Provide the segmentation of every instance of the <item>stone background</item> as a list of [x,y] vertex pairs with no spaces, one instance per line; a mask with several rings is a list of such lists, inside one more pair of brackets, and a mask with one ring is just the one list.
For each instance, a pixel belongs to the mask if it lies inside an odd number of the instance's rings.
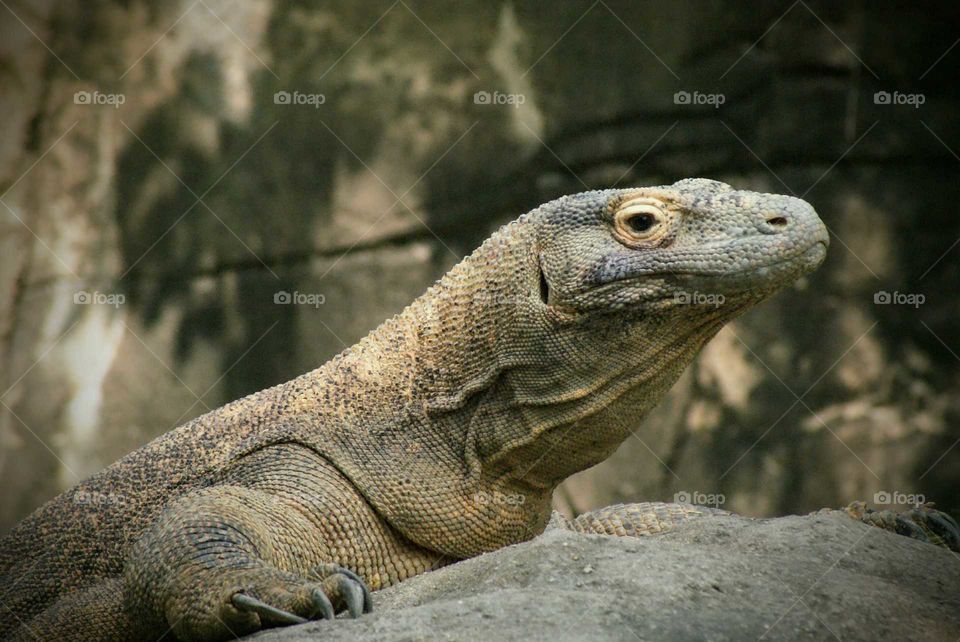
[[[168,429],[206,410],[312,369],[401,309],[495,227],[546,200],[585,188],[668,183],[687,176],[708,176],[745,188],[798,194],[813,203],[833,233],[825,268],[721,332],[664,402],[609,461],[570,480],[557,494],[558,507],[572,512],[621,500],[724,497],[724,507],[753,516],[806,511],[859,499],[905,501],[920,493],[957,515],[960,474],[960,327],[957,323],[960,90],[955,80],[960,25],[950,3],[713,2],[353,1],[340,3],[278,0],[97,1],[3,0],[0,13],[0,532],[50,497]],[[921,105],[876,103],[880,91],[923,96]],[[878,291],[923,297],[923,304],[875,304]],[[302,304],[274,304],[278,292],[299,293]],[[275,101],[277,91],[292,94],[291,105]],[[483,103],[477,91],[506,98]]]

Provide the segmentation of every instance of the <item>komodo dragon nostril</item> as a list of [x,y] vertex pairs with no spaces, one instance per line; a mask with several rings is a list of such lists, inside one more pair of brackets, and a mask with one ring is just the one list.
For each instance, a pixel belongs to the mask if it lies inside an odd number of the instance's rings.
[[788,223],[788,218],[781,216],[774,216],[766,219],[767,224],[771,226],[778,227],[785,227]]

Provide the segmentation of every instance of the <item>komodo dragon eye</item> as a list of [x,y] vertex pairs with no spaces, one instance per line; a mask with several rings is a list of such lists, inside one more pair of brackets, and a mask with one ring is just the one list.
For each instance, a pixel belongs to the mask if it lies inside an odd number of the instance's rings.
[[614,232],[620,240],[628,245],[632,245],[638,242],[646,242],[657,238],[666,231],[668,214],[658,199],[647,197],[640,197],[627,200],[619,206],[614,215]]

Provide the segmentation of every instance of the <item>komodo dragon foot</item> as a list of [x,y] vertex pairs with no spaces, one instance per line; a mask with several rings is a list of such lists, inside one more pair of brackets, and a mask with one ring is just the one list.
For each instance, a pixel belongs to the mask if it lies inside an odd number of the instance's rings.
[[869,525],[949,549],[960,553],[960,527],[951,516],[934,508],[934,504],[930,502],[904,511],[871,509],[862,501],[855,501],[842,510],[850,516]]
[[[315,546],[323,534],[312,522],[262,490],[234,485],[219,485],[181,498],[159,517],[129,549],[124,566],[124,596],[126,611],[143,620],[152,631],[168,628],[180,641],[205,642],[233,639],[265,628],[290,625],[316,619],[332,619],[338,611],[345,611],[355,618],[372,609],[371,592],[361,575],[338,564],[320,561],[327,552]],[[290,562],[295,552],[314,561],[300,565]],[[294,535],[282,537],[285,528]],[[251,467],[260,460],[247,459]]]
[[303,575],[287,572],[261,563],[240,568],[222,568],[213,574],[191,578],[188,586],[181,586],[171,599],[166,601],[166,616],[179,640],[225,640],[267,628],[293,625],[319,619],[333,619],[338,611],[344,610],[355,618],[372,610],[371,592],[363,580],[352,571],[333,564],[324,564]]
[[[338,596],[353,618],[372,611],[371,591],[360,577],[352,571],[334,564],[326,564],[312,570],[308,575],[308,581],[296,591],[281,585],[278,590],[256,591],[270,596],[269,600],[282,604],[282,608],[270,604],[245,591],[233,593],[229,603],[238,611],[257,615],[263,626],[269,626],[301,624],[312,619],[335,619],[335,610],[329,595]],[[309,586],[315,581],[319,581],[322,586]]]

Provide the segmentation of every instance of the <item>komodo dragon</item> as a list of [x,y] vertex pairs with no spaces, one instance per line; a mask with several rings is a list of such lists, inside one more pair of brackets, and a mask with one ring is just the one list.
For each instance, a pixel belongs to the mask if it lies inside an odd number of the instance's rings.
[[[795,197],[740,191],[713,180],[687,179],[669,186],[585,192],[551,201],[503,227],[398,315],[318,369],[210,412],[156,439],[46,504],[22,522],[0,543],[0,638],[19,640],[223,640],[263,628],[331,616],[343,609],[355,617],[371,608],[370,592],[460,559],[529,539],[543,531],[551,518],[551,493],[564,478],[606,459],[665,394],[697,352],[726,322],[820,265],[826,255],[829,234],[811,206]],[[666,530],[681,521],[714,511],[679,504],[633,504],[585,514],[565,525],[581,532],[637,535]],[[941,543],[957,543],[956,523],[929,507],[887,519],[856,506],[847,512],[870,523]],[[693,293],[716,294],[711,304],[699,304]]]

